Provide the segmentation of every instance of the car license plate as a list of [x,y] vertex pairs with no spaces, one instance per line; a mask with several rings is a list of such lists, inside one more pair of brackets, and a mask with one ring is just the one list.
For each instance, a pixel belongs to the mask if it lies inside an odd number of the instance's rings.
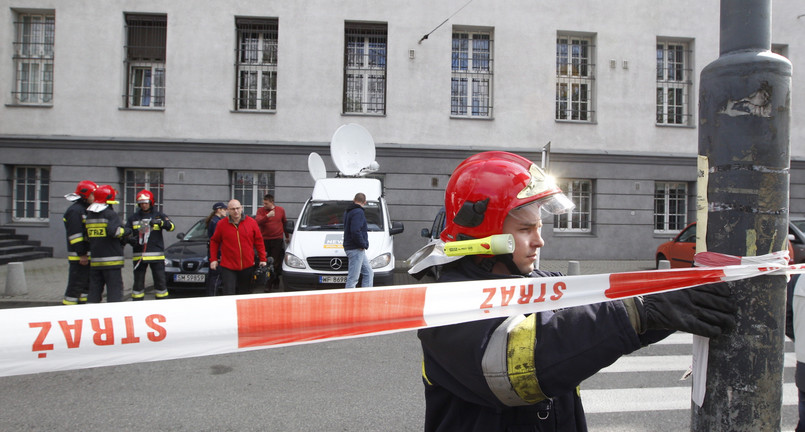
[[347,276],[320,276],[319,278],[319,282],[322,283],[346,283]]
[[177,274],[173,276],[175,282],[205,282],[206,278],[206,274]]

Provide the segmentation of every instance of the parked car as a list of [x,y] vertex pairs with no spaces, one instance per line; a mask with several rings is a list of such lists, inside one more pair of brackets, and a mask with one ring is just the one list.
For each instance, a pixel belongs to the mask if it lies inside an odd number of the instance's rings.
[[207,254],[208,240],[204,218],[200,219],[185,233],[176,234],[179,241],[169,246],[165,251],[165,265],[166,281],[169,291],[180,290],[189,290],[204,291],[207,276],[209,269],[209,262]]
[[[696,248],[696,221],[690,224],[671,240],[662,244],[657,248],[655,256],[656,260],[656,266],[659,267],[660,261],[665,260],[669,261],[672,268],[692,267]],[[805,235],[802,230],[805,226],[805,217],[800,220],[796,221],[792,219],[789,223],[789,241],[787,242],[789,253],[789,263],[799,263],[805,261]],[[797,255],[797,245],[799,245],[799,255]]]

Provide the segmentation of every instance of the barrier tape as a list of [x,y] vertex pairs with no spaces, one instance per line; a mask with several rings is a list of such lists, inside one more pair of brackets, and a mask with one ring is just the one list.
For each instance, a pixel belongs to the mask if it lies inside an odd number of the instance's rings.
[[786,266],[787,251],[760,257],[742,258],[710,253],[696,255],[713,266],[592,275],[507,279],[284,293],[96,304],[77,306],[56,306],[0,310],[0,376],[8,376],[212,355],[387,333],[558,309],[686,288],[707,283],[739,280],[762,275],[804,273],[805,265]]

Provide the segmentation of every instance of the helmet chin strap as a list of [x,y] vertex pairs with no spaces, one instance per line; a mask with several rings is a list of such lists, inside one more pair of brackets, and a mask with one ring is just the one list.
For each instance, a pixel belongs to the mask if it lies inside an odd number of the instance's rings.
[[528,275],[523,273],[513,261],[513,254],[502,254],[498,255],[490,256],[481,259],[478,264],[483,270],[492,273],[496,263],[500,262],[504,264],[509,272],[509,274],[516,275]]

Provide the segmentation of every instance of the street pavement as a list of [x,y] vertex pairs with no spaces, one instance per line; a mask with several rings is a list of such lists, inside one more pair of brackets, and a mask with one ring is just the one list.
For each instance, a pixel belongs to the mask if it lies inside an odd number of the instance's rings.
[[[0,308],[45,306],[61,304],[66,286],[68,270],[68,262],[66,258],[44,258],[35,260],[23,262],[25,284],[26,288],[24,294],[12,296],[5,293],[19,291],[19,286],[7,291],[8,265],[0,265]],[[579,262],[580,274],[598,274],[653,269],[655,262],[650,260],[620,261],[601,261],[585,261]],[[132,262],[128,258],[122,272],[124,287],[124,299],[130,299],[131,289],[133,281]],[[557,271],[568,273],[569,265],[568,261],[548,260],[543,260],[540,268],[547,271]],[[395,277],[395,283],[399,285],[416,283],[416,281],[405,272],[405,264],[401,263],[398,267]],[[149,270],[146,273],[146,299],[153,298],[153,282]]]

